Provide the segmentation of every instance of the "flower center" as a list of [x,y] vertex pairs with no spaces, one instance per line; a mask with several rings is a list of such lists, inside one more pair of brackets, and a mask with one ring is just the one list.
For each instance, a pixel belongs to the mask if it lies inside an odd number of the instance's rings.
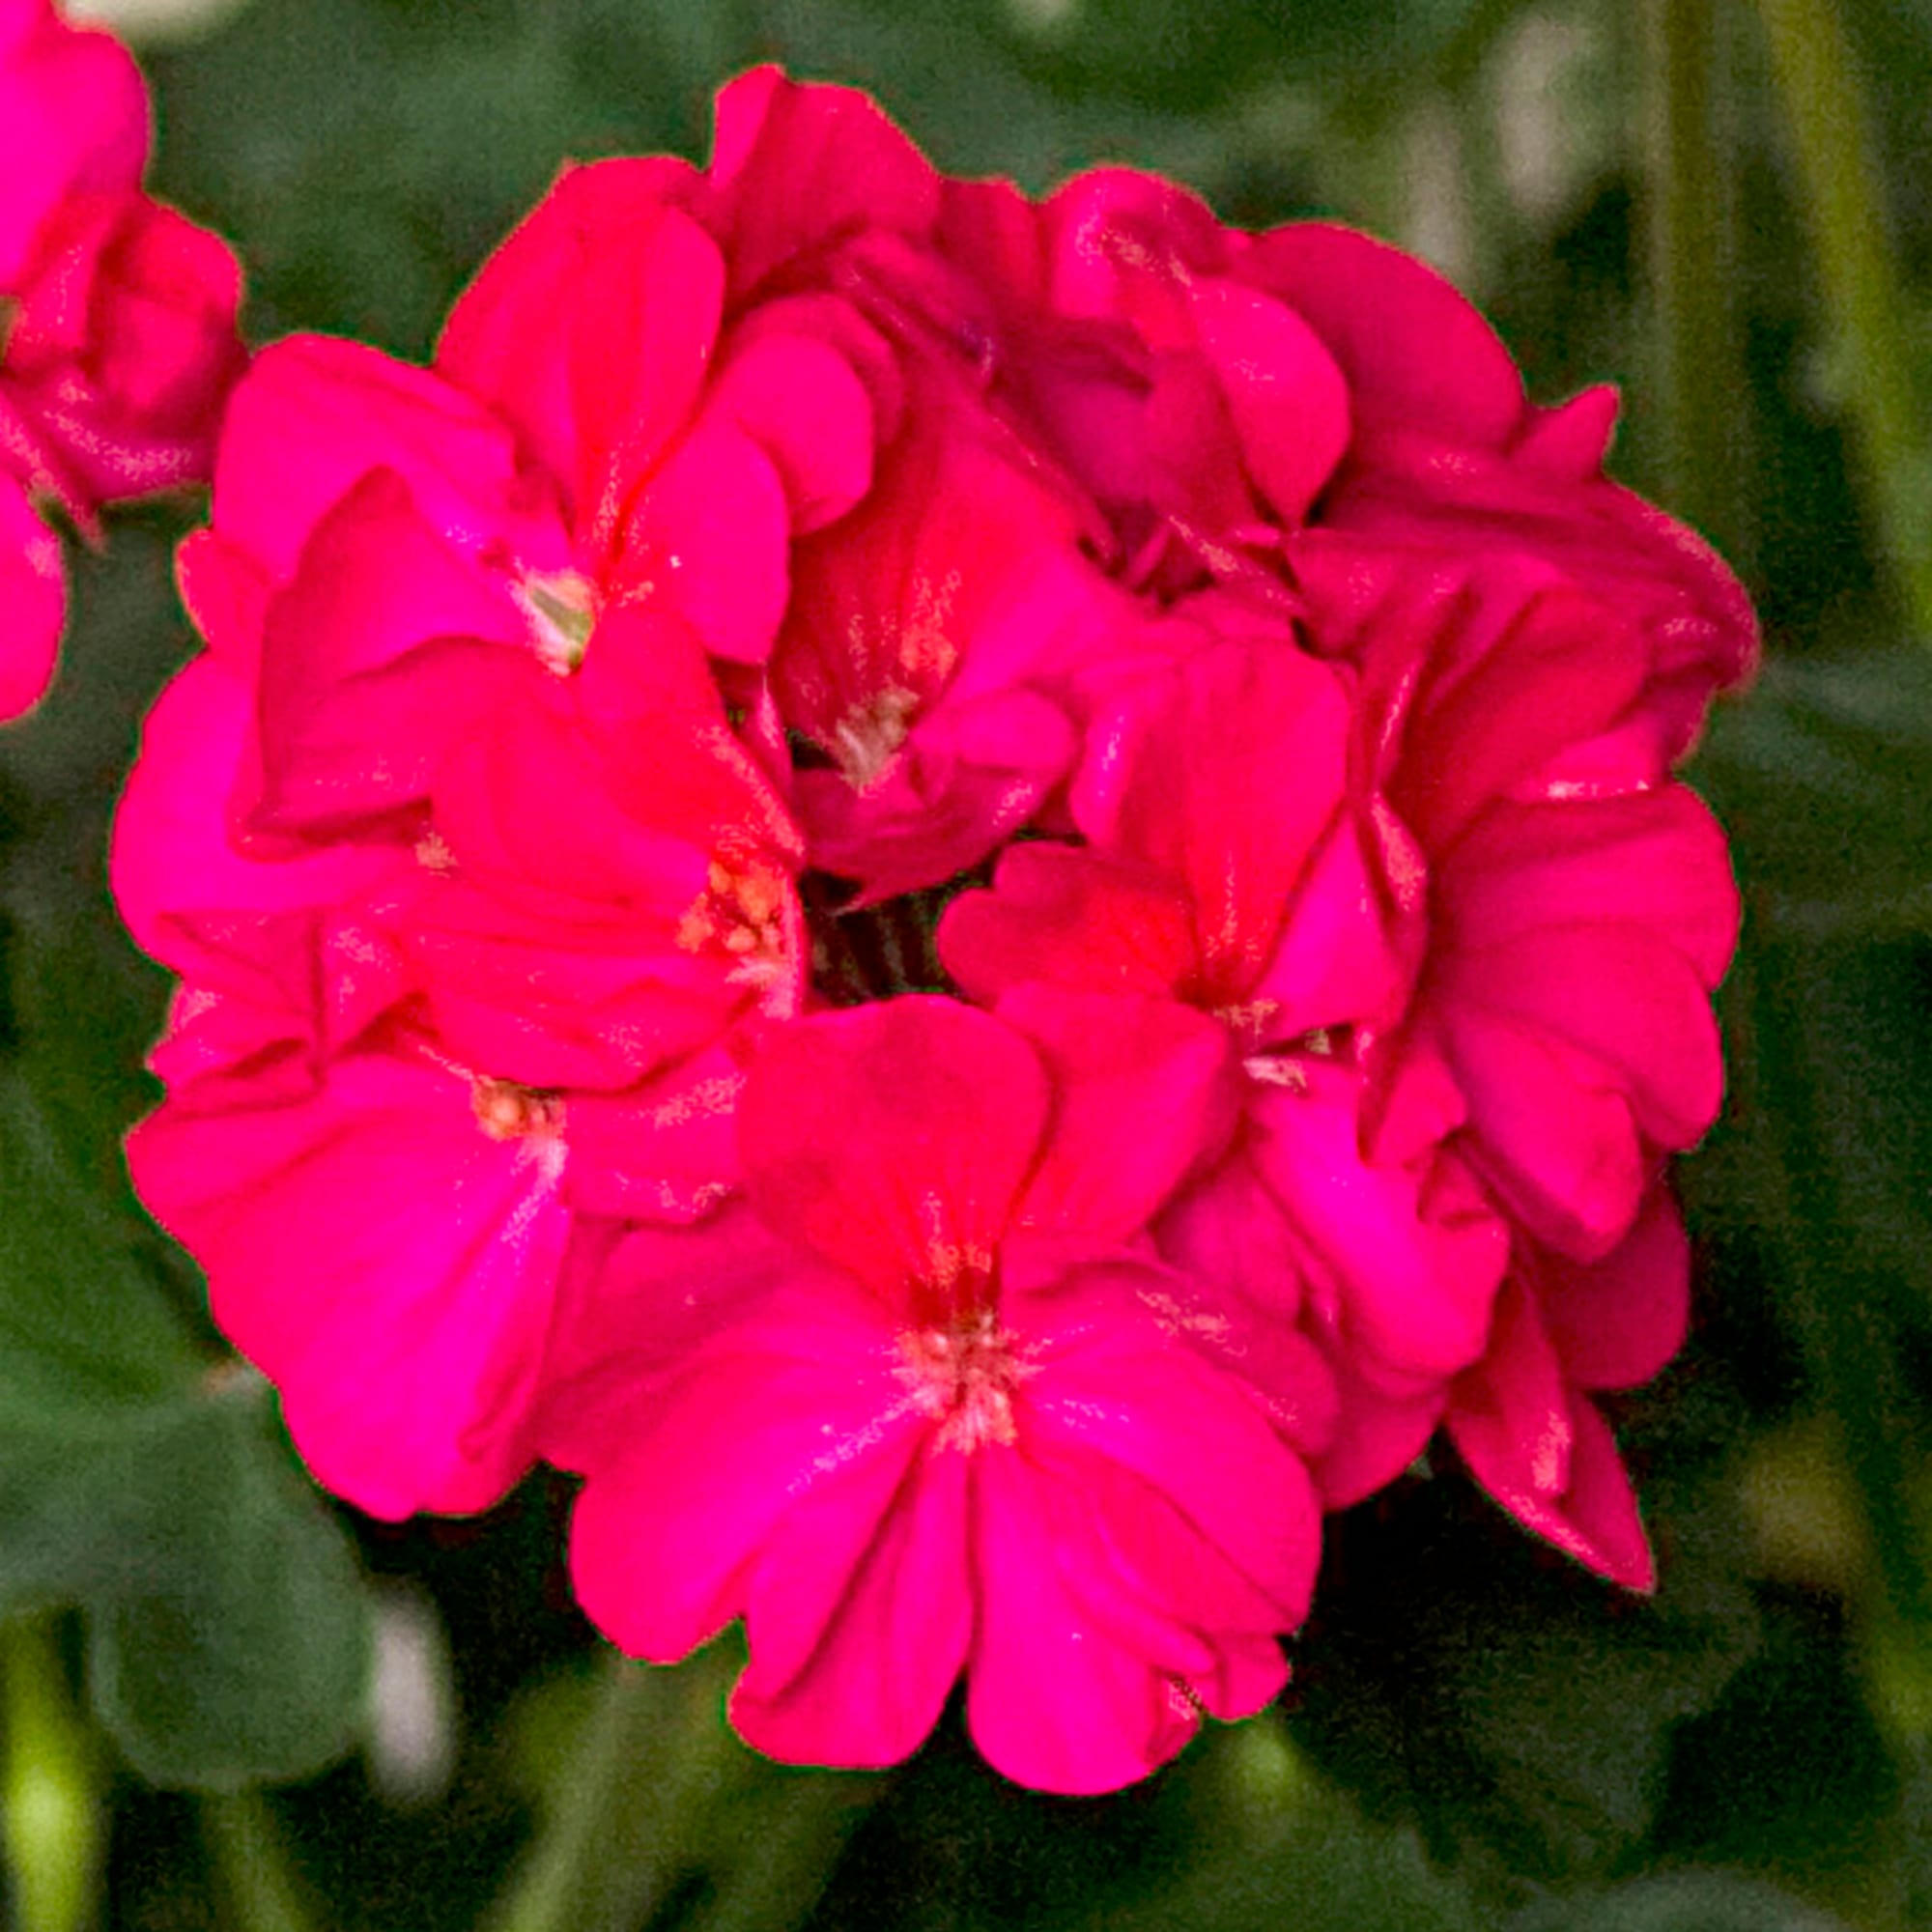
[[676,937],[679,947],[690,952],[720,951],[734,961],[730,978],[763,985],[781,978],[786,970],[785,912],[788,887],[784,874],[767,863],[753,858],[735,867],[716,858],[708,866],[706,886],[680,920]]
[[516,596],[530,622],[534,646],[540,660],[557,675],[567,675],[581,666],[595,621],[595,590],[589,581],[577,572],[569,570],[552,573],[530,573],[517,587]]
[[483,1074],[472,1077],[472,1111],[479,1125],[493,1141],[530,1140],[547,1143],[560,1142],[565,1110],[561,1096],[554,1091],[537,1089]]
[[995,1311],[982,1308],[961,1314],[946,1324],[902,1332],[898,1339],[900,1361],[897,1373],[923,1412],[938,1423],[935,1447],[969,1452],[987,1444],[1010,1445],[1016,1436],[1011,1399],[1020,1382],[1034,1373],[1034,1366],[1023,1360],[1011,1336],[1000,1326]]
[[841,773],[856,791],[867,791],[874,785],[904,744],[920,701],[917,694],[900,687],[889,687],[850,711],[835,729],[833,751]]

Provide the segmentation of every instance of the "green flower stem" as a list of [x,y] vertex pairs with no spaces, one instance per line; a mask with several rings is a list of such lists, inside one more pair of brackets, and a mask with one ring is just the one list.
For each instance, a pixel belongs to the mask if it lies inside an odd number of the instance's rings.
[[0,1692],[4,1692],[4,1838],[12,1909],[10,1922],[21,1932],[80,1932],[97,1920],[105,1846],[106,1817],[98,1747],[93,1734],[70,1694],[53,1614],[40,1613],[14,1619],[0,1629]]
[[787,1773],[782,1783],[753,1812],[754,1833],[739,1848],[728,1871],[714,1873],[716,1895],[694,1922],[690,1932],[781,1932],[804,1921],[814,1908],[859,1823],[892,1785],[881,1773]]
[[1751,527],[1742,511],[1746,386],[1736,308],[1732,221],[1720,0],[1643,0],[1641,50],[1647,134],[1646,233],[1661,415],[1661,492],[1674,509],[1736,557]]
[[260,1789],[251,1788],[206,1800],[201,1818],[227,1909],[228,1921],[243,1932],[311,1932],[311,1922],[297,1877],[290,1867],[282,1835]]
[[1825,302],[1834,335],[1846,407],[1859,443],[1872,514],[1908,617],[1920,642],[1932,646],[1932,441],[1914,387],[1903,302],[1888,243],[1881,178],[1864,103],[1843,25],[1831,0],[1756,0],[1788,126]]
[[718,1703],[735,1661],[727,1646],[720,1646],[674,1670],[649,1668],[610,1653],[580,1752],[551,1803],[543,1828],[485,1923],[489,1932],[634,1932],[650,1918],[701,1855],[696,1837],[720,1792],[745,1755],[721,1719]]

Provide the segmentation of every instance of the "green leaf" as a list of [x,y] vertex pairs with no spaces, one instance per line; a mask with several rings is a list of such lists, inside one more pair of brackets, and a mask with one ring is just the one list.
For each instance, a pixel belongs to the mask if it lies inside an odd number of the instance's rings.
[[130,1232],[71,1179],[33,1096],[11,1075],[0,1078],[0,1606],[76,1602],[90,1612],[96,1705],[130,1761],[157,1781],[213,1787],[310,1772],[346,1747],[358,1719],[365,1677],[366,1605],[345,1536],[293,1474],[259,1378],[207,1356],[131,1246]]
[[1932,931],[1932,656],[1896,646],[1842,660],[1772,662],[1750,695],[1718,711],[1694,776],[1729,827],[1754,922],[1775,936],[1878,937]]
[[171,1477],[193,1502],[174,1513],[169,1588],[128,1595],[96,1607],[90,1630],[91,1681],[97,1711],[130,1763],[154,1783],[218,1789],[312,1774],[351,1746],[359,1720],[368,1669],[366,1614],[355,1561],[338,1527],[267,1447],[254,1406],[231,1401],[200,1412],[195,1430],[181,1433]]
[[[1277,1711],[1215,1734],[1177,1774],[1192,1803],[1187,1862],[1151,1897],[1107,1914],[1109,1932],[1184,1927],[1190,1932],[1243,1932],[1274,1921],[1293,1925],[1295,1932],[1354,1932],[1367,1925],[1384,1932],[1475,1932],[1484,1922],[1463,1880],[1432,1864],[1414,1830],[1370,1820],[1344,1791],[1314,1769],[1296,1747]],[[1282,1901],[1293,1899],[1292,1915],[1282,1917]]]
[[1681,1871],[1644,1878],[1593,1894],[1572,1895],[1541,1904],[1512,1920],[1508,1932],[1842,1932],[1842,1922],[1768,1884],[1725,1871]]
[[1732,1500],[1717,1476],[1701,1476],[1688,1495],[1652,1482],[1646,1495],[1653,1525],[1665,1525],[1659,1595],[1645,1600],[1612,1589],[1533,1543],[1461,1480],[1445,1477],[1330,1522],[1331,1577],[1318,1597],[1317,1621],[1299,1647],[1303,1737],[1376,1816],[1415,1821],[1435,1854],[1487,1875],[1572,1881],[1607,1874],[1644,1840],[1661,1803],[1675,1726],[1711,1706],[1758,1639]]

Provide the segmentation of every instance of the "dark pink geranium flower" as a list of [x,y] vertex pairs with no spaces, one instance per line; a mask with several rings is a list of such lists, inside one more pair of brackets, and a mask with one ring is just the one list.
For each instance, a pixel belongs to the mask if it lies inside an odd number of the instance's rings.
[[[973,1733],[992,1764],[1040,1789],[1097,1792],[1137,1778],[1178,1749],[1206,1712],[1238,1717],[1271,1699],[1287,1674],[1276,1638],[1304,1612],[1316,1559],[1317,1513],[1301,1463],[1218,1350],[1212,1322],[1188,1322],[1189,1283],[1128,1246],[1192,1152],[1192,1133],[1159,1131],[1172,1120],[1198,1122],[1222,1052],[1211,1026],[1116,1001],[1117,1051],[1056,1061],[994,1019],[945,1001],[916,998],[807,1021],[776,1038],[754,1067],[740,1115],[750,1206],[690,1235],[637,1236],[575,1308],[565,1346],[591,1366],[561,1385],[552,1453],[588,1474],[573,1530],[573,1571],[587,1609],[628,1650],[668,1661],[743,1615],[752,1661],[731,1700],[734,1722],[758,1747],[785,1759],[862,1766],[896,1761],[923,1741],[962,1673]],[[1080,1092],[1111,1063],[1133,1075],[1133,1109]]]
[[1078,552],[1076,516],[976,413],[964,415],[939,396],[925,396],[888,455],[872,500],[838,526],[799,545],[794,602],[772,665],[771,685],[781,718],[818,749],[832,768],[802,770],[796,781],[815,865],[860,882],[864,903],[939,884],[974,865],[1034,819],[1075,764],[1080,737],[1056,689],[1058,667],[1111,648],[1113,634],[1134,628],[1138,613]]
[[1141,682],[1096,728],[1073,808],[1089,845],[1022,844],[1003,857],[990,891],[962,895],[940,924],[941,956],[964,988],[985,1001],[1027,983],[1160,995],[1200,1008],[1222,1024],[1244,1071],[1237,1131],[1156,1224],[1163,1255],[1239,1294],[1273,1320],[1314,1335],[1343,1372],[1433,1425],[1449,1378],[1480,1356],[1506,1253],[1505,1227],[1459,1157],[1429,1145],[1392,1161],[1367,1161],[1358,1141],[1365,1085],[1352,1036],[1400,1008],[1414,910],[1381,886],[1409,851],[1353,797],[1350,776],[1351,715],[1346,679],[1302,652],[1284,630],[1267,649],[1246,641],[1208,646],[1162,678]]
[[1676,685],[1658,681],[1644,638],[1570,580],[1524,556],[1420,565],[1347,539],[1321,551],[1305,543],[1312,635],[1361,665],[1366,732],[1384,797],[1413,836],[1426,866],[1429,941],[1419,979],[1400,1025],[1380,1030],[1368,1055],[1376,1089],[1370,1142],[1393,1158],[1450,1135],[1531,1236],[1585,1261],[1606,1253],[1628,1230],[1662,1152],[1691,1146],[1717,1116],[1722,1072],[1710,999],[1735,945],[1739,903],[1722,835],[1695,796],[1670,779]]
[[1433,559],[1535,558],[1617,611],[1645,652],[1650,711],[1671,759],[1689,750],[1712,695],[1747,676],[1756,661],[1759,632],[1747,597],[1722,561],[1693,531],[1605,476],[1603,465],[1617,412],[1614,389],[1596,387],[1554,409],[1532,406],[1509,351],[1468,301],[1426,264],[1366,236],[1324,223],[1297,223],[1260,236],[1241,263],[1242,277],[1287,302],[1315,329],[1347,377],[1355,429],[1349,455],[1322,502],[1318,522],[1388,552],[1413,551]]
[[376,1036],[330,1061],[310,1092],[283,1094],[267,1081],[192,1084],[128,1136],[128,1161],[138,1191],[207,1271],[214,1316],[238,1348],[276,1382],[296,1443],[321,1482],[379,1517],[481,1509],[497,1499],[530,1463],[524,1424],[539,1376],[553,1293],[573,1225],[560,1194],[567,1154],[556,1102],[442,1063],[424,1040]]
[[[218,1321],[282,1390],[294,1436],[321,1479],[375,1513],[486,1507],[538,1455],[583,1476],[571,1559],[585,1608],[620,1645],[667,1661],[742,1618],[751,1655],[731,1709],[748,1739],[786,1760],[885,1765],[918,1747],[956,1685],[980,1749],[1009,1776],[1058,1792],[1109,1790],[1277,1693],[1317,1565],[1320,1516],[1393,1480],[1444,1425],[1472,1475],[1527,1526],[1623,1583],[1650,1582],[1649,1546],[1597,1396],[1652,1374],[1684,1332],[1686,1251],[1662,1169],[1709,1124],[1721,1086],[1710,1005],[1738,916],[1721,837],[1673,770],[1755,639],[1737,585],[1695,538],[1605,480],[1605,393],[1542,412],[1475,311],[1407,258],[1321,223],[1242,236],[1169,183],[1103,169],[1035,204],[1008,185],[947,183],[864,96],[758,70],[722,92],[710,163],[618,159],[567,168],[456,303],[428,368],[316,336],[270,346],[236,388],[215,459],[211,525],[182,547],[180,585],[208,646],[156,704],[115,829],[113,886],[139,943],[183,977],[153,1064],[168,1095],[128,1145],[141,1195],[206,1267]],[[0,371],[0,587],[41,631],[59,618],[58,558],[35,509],[186,464],[219,279],[202,240],[137,196],[142,128],[92,161],[43,116],[35,138],[68,184],[18,216]],[[0,0],[0,94],[89,43]]]
[[101,505],[202,480],[207,474],[222,403],[245,358],[235,327],[241,276],[227,245],[139,190],[151,132],[145,91],[129,55],[105,34],[70,27],[46,0],[0,0],[0,577],[12,585],[0,645],[0,718],[16,715],[37,700],[50,678],[66,610],[57,552],[33,531],[19,504],[55,505],[92,536]]
[[1180,591],[1212,577],[1255,588],[1273,565],[1281,529],[1299,526],[1350,441],[1350,395],[1335,359],[1293,308],[1237,276],[1250,238],[1220,226],[1201,201],[1158,178],[1112,168],[1076,178],[1036,208],[1005,184],[951,184],[944,231],[949,251],[987,282],[995,316],[994,392],[1106,514],[1116,566],[1134,583]]

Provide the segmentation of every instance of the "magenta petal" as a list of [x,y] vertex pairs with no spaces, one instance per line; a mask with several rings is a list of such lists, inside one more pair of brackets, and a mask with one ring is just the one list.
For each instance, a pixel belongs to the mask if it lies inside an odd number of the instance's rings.
[[422,801],[447,747],[463,741],[469,722],[500,697],[504,684],[545,677],[507,590],[453,553],[423,521],[400,478],[379,469],[355,486],[319,524],[293,580],[270,603],[265,623],[259,700],[263,797],[254,821],[260,828],[313,834],[385,817]]
[[952,900],[938,923],[937,944],[947,971],[973,998],[991,1005],[1009,988],[1037,980],[1074,991],[1134,994],[1173,993],[1189,978],[1198,963],[1188,907],[1179,889],[1151,874],[1113,864],[1085,849],[1041,841],[1011,845],[1001,855],[990,890],[968,891]]
[[1547,1502],[1561,1496],[1570,1485],[1572,1442],[1570,1405],[1559,1359],[1541,1319],[1535,1297],[1519,1275],[1512,1274],[1498,1295],[1489,1347],[1480,1365],[1459,1379],[1450,1406],[1450,1429],[1458,1445],[1486,1477],[1506,1483],[1513,1494],[1534,1495]]
[[760,1554],[780,1524],[808,1498],[822,1492],[863,1506],[867,1498],[843,1484],[852,1467],[877,1458],[895,1470],[927,1429],[896,1373],[898,1358],[886,1320],[855,1295],[831,1290],[811,1293],[812,1353],[798,1354],[784,1325],[771,1331],[755,1313],[688,1362],[687,1372],[652,1394],[590,1464],[572,1525],[571,1572],[585,1611],[621,1648],[656,1662],[674,1662],[742,1611]]
[[637,1220],[688,1221],[712,1209],[740,1180],[736,1115],[745,1075],[724,1047],[715,1047],[623,1094],[572,1096],[573,1159],[567,1179],[567,1196],[582,1210]]
[[817,867],[861,882],[861,906],[934,886],[974,866],[1032,819],[1077,753],[1077,733],[1059,707],[1031,691],[996,691],[968,701],[945,700],[914,727],[906,746],[872,782],[861,785],[832,772],[807,771],[797,777],[799,808]]
[[1217,1150],[1233,1127],[1240,1096],[1239,1076],[1226,1030],[1208,1017],[1171,1000],[1075,994],[1036,984],[1010,991],[1000,1003],[999,1015],[1033,1041],[1054,1082],[1058,1101],[1047,1144],[1019,1210],[1021,1225],[1123,1242],[1141,1232],[1192,1167]]
[[45,219],[64,198],[77,194],[123,191],[137,188],[147,156],[151,124],[143,82],[130,53],[106,32],[71,27],[51,6],[20,6],[18,23],[0,21],[0,289],[14,285]]
[[984,1456],[977,1470],[975,1551],[979,1615],[969,1669],[968,1719],[974,1740],[992,1767],[1020,1783],[1052,1793],[1090,1794],[1112,1790],[1141,1778],[1176,1753],[1199,1726],[1194,1710],[1179,1685],[1117,1640],[1068,1590],[1058,1574],[1058,1536],[1037,1473],[1014,1454]]
[[1291,308],[1229,280],[1208,279],[1194,287],[1191,311],[1204,347],[1223,385],[1247,469],[1283,524],[1299,524],[1347,449],[1350,431],[1349,394],[1342,372],[1317,334]]
[[257,357],[230,399],[214,475],[213,523],[226,538],[252,554],[275,579],[289,575],[316,521],[362,476],[379,466],[400,475],[433,530],[463,549],[476,550],[502,531],[503,504],[512,499],[518,483],[513,439],[507,429],[440,377],[355,343],[318,336],[296,336],[273,344]]
[[844,356],[821,338],[774,332],[764,332],[729,359],[718,378],[712,404],[761,445],[785,484],[794,533],[804,535],[837,520],[863,497],[871,484],[875,417],[868,392]]
[[580,440],[579,521],[601,549],[614,534],[637,487],[655,468],[671,439],[689,419],[704,383],[722,312],[724,270],[717,245],[697,223],[676,210],[644,201],[605,223],[585,250],[577,286],[570,292],[571,400]]
[[1159,1253],[1174,1267],[1242,1298],[1268,1319],[1284,1326],[1293,1323],[1301,1306],[1303,1286],[1299,1259],[1284,1224],[1284,1211],[1256,1164],[1254,1137],[1244,1132],[1226,1157],[1206,1176],[1188,1184],[1159,1217],[1155,1232]]
[[731,1720],[750,1745],[782,1761],[856,1767],[885,1767],[909,1755],[928,1736],[966,1660],[975,1619],[968,1548],[970,1461],[963,1453],[930,1452],[919,1436],[907,1436],[812,1493],[782,1518],[753,1573],[746,1608],[751,1661],[730,1698]]
[[66,616],[66,586],[60,541],[35,512],[25,493],[9,477],[0,473],[0,722],[19,716],[38,702],[52,675]]
[[1598,1259],[1623,1238],[1637,1210],[1651,1162],[1638,1138],[1630,1106],[1612,1072],[1581,1051],[1532,1027],[1466,1006],[1443,1034],[1458,1083],[1468,1099],[1471,1156],[1511,1211],[1537,1237],[1582,1261]]
[[639,227],[643,210],[689,192],[697,176],[690,164],[666,156],[622,158],[564,167],[542,202],[492,255],[452,309],[437,348],[436,368],[457,386],[485,401],[516,425],[526,447],[560,484],[572,483],[579,476],[581,444],[572,395],[573,330],[557,327],[559,312],[578,302],[590,263],[611,237]]
[[1568,1427],[1571,1437],[1568,1488],[1555,1497],[1524,1483],[1519,1461],[1486,1424],[1452,1406],[1448,1424],[1458,1448],[1484,1488],[1520,1522],[1592,1569],[1632,1590],[1647,1592],[1656,1587],[1655,1564],[1628,1475],[1609,1430],[1593,1403],[1578,1391],[1568,1392]]
[[[1214,1716],[1229,1720],[1251,1715],[1277,1696],[1289,1674],[1279,1642],[1281,1611],[1215,1550],[1155,1489],[1102,1458],[1073,1458],[1061,1463],[1034,1456],[1033,1465],[1061,1479],[1040,1485],[1055,1525],[1059,1572],[1065,1586],[1111,1636],[1161,1673],[1180,1683]],[[1311,1544],[1320,1540],[1320,1519],[1308,1497],[1302,1524]]]
[[1585,1389],[1628,1389],[1652,1378],[1685,1342],[1690,1313],[1690,1250],[1680,1215],[1666,1186],[1654,1185],[1631,1233],[1610,1253],[1595,1264],[1579,1264],[1550,1253],[1536,1258],[1534,1279],[1542,1315],[1569,1380]]
[[1136,1305],[1120,1306],[1118,1285],[1096,1275],[1084,1291],[1068,1295],[1027,1297],[1018,1319],[1045,1355],[1037,1375],[1024,1384],[1019,1421],[1022,1441],[1046,1452],[1104,1457],[1153,1487],[1273,1605],[1282,1630],[1297,1625],[1308,1605],[1318,1557],[1311,1489],[1305,1469],[1238,1387],[1179,1341],[1170,1341]]
[[1336,1369],[1340,1385],[1340,1417],[1331,1444],[1311,1465],[1324,1510],[1344,1510],[1385,1488],[1412,1465],[1425,1451],[1442,1414],[1448,1396],[1448,1383],[1437,1383],[1418,1393],[1394,1394],[1350,1376],[1345,1360]]
[[1241,272],[1292,305],[1323,340],[1347,378],[1357,420],[1368,428],[1392,425],[1498,446],[1514,433],[1525,408],[1521,381],[1508,351],[1469,302],[1444,278],[1404,251],[1345,228],[1309,222],[1290,224],[1262,237],[1242,261]]
[[919,1319],[941,1319],[960,1276],[989,1266],[1038,1149],[1050,1105],[1050,1087],[1037,1058],[1019,1035],[984,1014],[950,1000],[916,996],[801,1020],[777,1035],[753,1067],[739,1112],[747,1192],[768,1224],[850,1270],[897,1307],[916,1285],[941,1304]]
[[1451,1156],[1441,1155],[1409,1168],[1378,1167],[1363,1160],[1357,1144],[1355,1077],[1339,1067],[1316,1063],[1302,1067],[1303,1090],[1268,1089],[1251,1106],[1253,1157],[1292,1229],[1321,1304],[1331,1307],[1350,1343],[1389,1369],[1424,1378],[1452,1374],[1480,1355],[1508,1250],[1505,1226]]
[[923,233],[938,217],[940,184],[936,172],[868,97],[856,89],[795,83],[768,66],[739,76],[721,91],[716,105],[716,133],[710,177],[719,197],[721,225],[728,236],[733,293],[741,296],[790,257],[861,228]]
[[183,971],[193,972],[200,952],[183,920],[196,914],[279,911],[338,905],[360,895],[409,863],[384,848],[339,845],[290,861],[257,861],[237,852],[228,836],[228,795],[242,761],[250,728],[248,687],[211,653],[191,662],[163,692],[144,724],[141,753],[128,778],[116,817],[109,871],[119,910],[143,950]]
[[[781,1317],[801,1297],[810,1310],[823,1351],[788,1350],[804,1359],[836,1362],[851,1350],[871,1348],[878,1322],[848,1281],[807,1260],[764,1227],[740,1198],[689,1226],[656,1226],[601,1219],[582,1223],[561,1286],[535,1429],[536,1448],[545,1460],[575,1473],[618,1468],[641,1412],[653,1411],[659,1394],[691,1374],[699,1352],[727,1347],[749,1316],[760,1318],[759,1350],[783,1353],[796,1332]],[[574,1095],[568,1104],[574,1168],[579,1103]]]
[[1544,926],[1620,924],[1646,929],[1683,952],[1703,986],[1714,987],[1727,968],[1738,936],[1739,898],[1724,834],[1696,794],[1675,783],[1632,797],[1493,808],[1457,849],[1453,863],[1440,873],[1441,908],[1453,945],[1498,945]]
[[740,429],[708,415],[662,467],[637,499],[616,578],[620,589],[684,620],[713,655],[743,663],[758,663],[768,656],[787,605],[790,511],[780,474],[766,452]]
[[[1471,947],[1460,955],[1445,996],[1464,1009],[1480,1005],[1498,1017],[1564,1044],[1597,1063],[1623,1090],[1637,1126],[1654,1144],[1674,1150],[1689,1147],[1711,1125],[1721,1101],[1723,1074],[1718,1033],[1707,991],[1684,955],[1663,936],[1627,925],[1550,927],[1506,945]],[[1466,1055],[1459,1018],[1458,1060],[1468,1092]]]
[[1405,953],[1421,942],[1420,920],[1404,923],[1385,903],[1379,879],[1367,857],[1362,827],[1345,814],[1321,844],[1294,900],[1278,943],[1246,999],[1263,1038],[1291,1043],[1316,1031],[1377,1021],[1398,1008],[1408,986]]
[[363,1055],[337,1063],[315,1096],[297,1104],[200,1114],[172,1101],[131,1133],[129,1166],[144,1201],[206,1269],[216,1321],[280,1388],[293,1437],[321,1481],[370,1513],[396,1520],[421,1510],[474,1511],[496,1500],[527,1463],[526,1417],[540,1368],[570,1218],[558,1200],[561,1142],[493,1138],[478,1124],[469,1078],[421,1063]]
[[1184,662],[1170,679],[1151,682],[1095,724],[1072,808],[1082,830],[1109,856],[1122,855],[1187,884],[1204,960],[1215,971],[1214,997],[1236,1000],[1246,993],[1275,949],[1286,906],[1340,804],[1350,723],[1347,696],[1335,671],[1284,640],[1272,649],[1235,643],[1213,645]]

